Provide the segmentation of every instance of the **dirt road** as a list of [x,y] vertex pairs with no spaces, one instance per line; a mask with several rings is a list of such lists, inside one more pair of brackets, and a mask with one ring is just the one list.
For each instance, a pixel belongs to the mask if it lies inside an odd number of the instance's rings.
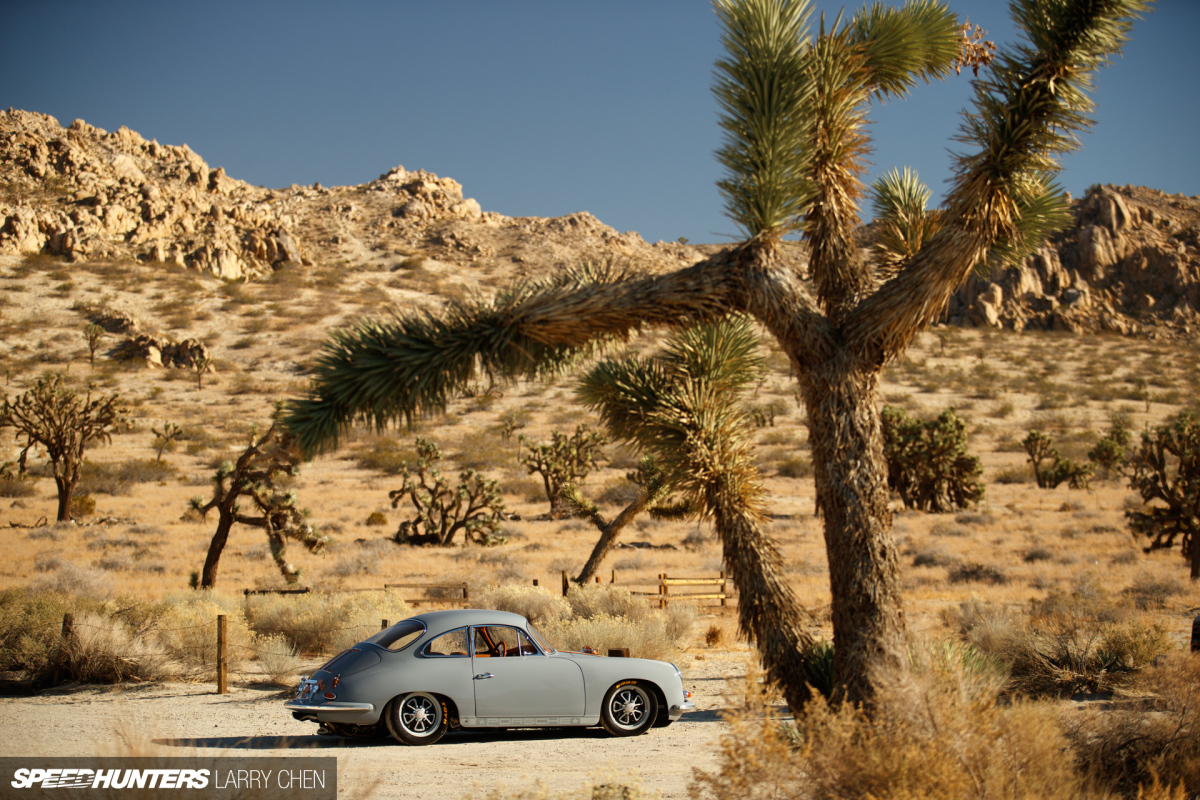
[[316,724],[294,721],[282,705],[291,692],[252,686],[235,686],[229,695],[216,695],[211,684],[160,684],[137,686],[63,688],[26,698],[0,698],[0,718],[7,733],[6,755],[146,755],[163,756],[214,755],[301,755],[338,756],[339,796],[354,797],[377,780],[372,798],[443,798],[473,792],[481,796],[497,786],[518,789],[542,780],[553,790],[576,790],[592,777],[628,783],[631,772],[641,776],[644,790],[660,790],[664,798],[685,798],[693,768],[711,768],[715,763],[715,743],[724,727],[719,714],[728,679],[745,675],[745,653],[707,654],[702,661],[689,654],[680,663],[697,708],[672,725],[640,737],[611,738],[600,729],[525,730],[482,733],[450,733],[436,746],[409,748],[390,740],[368,741],[316,736]]

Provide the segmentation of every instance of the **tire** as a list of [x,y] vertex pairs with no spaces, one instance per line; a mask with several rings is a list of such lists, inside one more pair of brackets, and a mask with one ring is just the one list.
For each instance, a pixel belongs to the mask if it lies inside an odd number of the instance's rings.
[[389,705],[386,719],[388,729],[397,740],[409,745],[419,746],[432,744],[441,739],[448,727],[448,714],[441,700],[431,694],[423,692],[414,692],[395,699]]
[[614,736],[633,736],[643,734],[653,726],[658,716],[658,704],[654,690],[646,682],[629,680],[620,682],[609,689],[604,698],[601,714],[601,722],[606,731]]

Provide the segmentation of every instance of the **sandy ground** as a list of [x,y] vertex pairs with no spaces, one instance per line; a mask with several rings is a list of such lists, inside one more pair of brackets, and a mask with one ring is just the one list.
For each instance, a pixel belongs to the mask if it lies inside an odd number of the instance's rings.
[[694,770],[715,767],[717,750],[714,746],[725,726],[719,715],[726,695],[746,672],[746,650],[682,656],[680,665],[697,708],[672,725],[634,738],[612,738],[600,729],[515,730],[483,733],[450,733],[434,746],[409,748],[388,739],[375,741],[316,736],[316,724],[294,721],[282,705],[291,692],[275,688],[235,685],[229,695],[215,695],[213,685],[179,683],[101,687],[64,687],[32,697],[0,698],[7,756],[140,755],[167,756],[212,755],[294,756],[305,750],[315,756],[337,755],[339,796],[356,797],[369,788],[372,798],[440,798],[467,793],[483,795],[494,788],[522,789],[543,780],[554,791],[576,790],[591,779],[629,783],[639,775],[644,789],[661,791],[663,798],[684,798]]

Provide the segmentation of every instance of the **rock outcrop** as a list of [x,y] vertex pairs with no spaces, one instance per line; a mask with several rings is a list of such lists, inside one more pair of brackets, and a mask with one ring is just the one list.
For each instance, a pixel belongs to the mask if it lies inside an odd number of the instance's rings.
[[987,280],[972,278],[952,299],[946,313],[949,323],[983,325],[1021,330],[1033,329],[1081,332],[1150,333],[1165,326],[1190,334],[1197,325],[1200,305],[1200,198],[1172,195],[1142,187],[1095,186],[1072,205],[1074,224],[1059,234],[1017,268],[1009,268]]
[[[506,280],[586,260],[624,262],[654,273],[697,262],[719,248],[676,242],[646,243],[636,232],[619,233],[585,211],[555,218],[511,217],[485,211],[452,179],[397,166],[369,183],[346,187],[298,186],[275,190],[252,186],[211,167],[186,145],[162,145],[124,127],[111,134],[77,119],[66,129],[50,116],[11,109],[0,113],[0,253],[52,253],[72,260],[129,259],[176,264],[231,280],[252,280],[287,267],[354,265],[396,271],[421,263],[430,277],[426,292],[441,292],[487,275]],[[1073,203],[1074,223],[1019,266],[984,279],[972,278],[949,302],[944,319],[958,325],[1156,335],[1165,328],[1191,333],[1200,320],[1200,200],[1139,187],[1098,186]],[[803,263],[803,246],[787,242],[790,259]]]

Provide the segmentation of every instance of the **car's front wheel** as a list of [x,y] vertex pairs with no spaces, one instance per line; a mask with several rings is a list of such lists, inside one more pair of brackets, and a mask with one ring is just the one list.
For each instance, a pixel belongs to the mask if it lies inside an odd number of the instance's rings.
[[414,692],[397,698],[390,703],[386,720],[388,728],[396,739],[410,745],[426,745],[434,743],[441,739],[448,727],[447,713],[443,703],[433,695],[423,692]]
[[658,715],[658,703],[654,690],[643,681],[623,681],[610,688],[604,698],[601,716],[601,724],[613,736],[632,736],[644,733],[653,725]]

